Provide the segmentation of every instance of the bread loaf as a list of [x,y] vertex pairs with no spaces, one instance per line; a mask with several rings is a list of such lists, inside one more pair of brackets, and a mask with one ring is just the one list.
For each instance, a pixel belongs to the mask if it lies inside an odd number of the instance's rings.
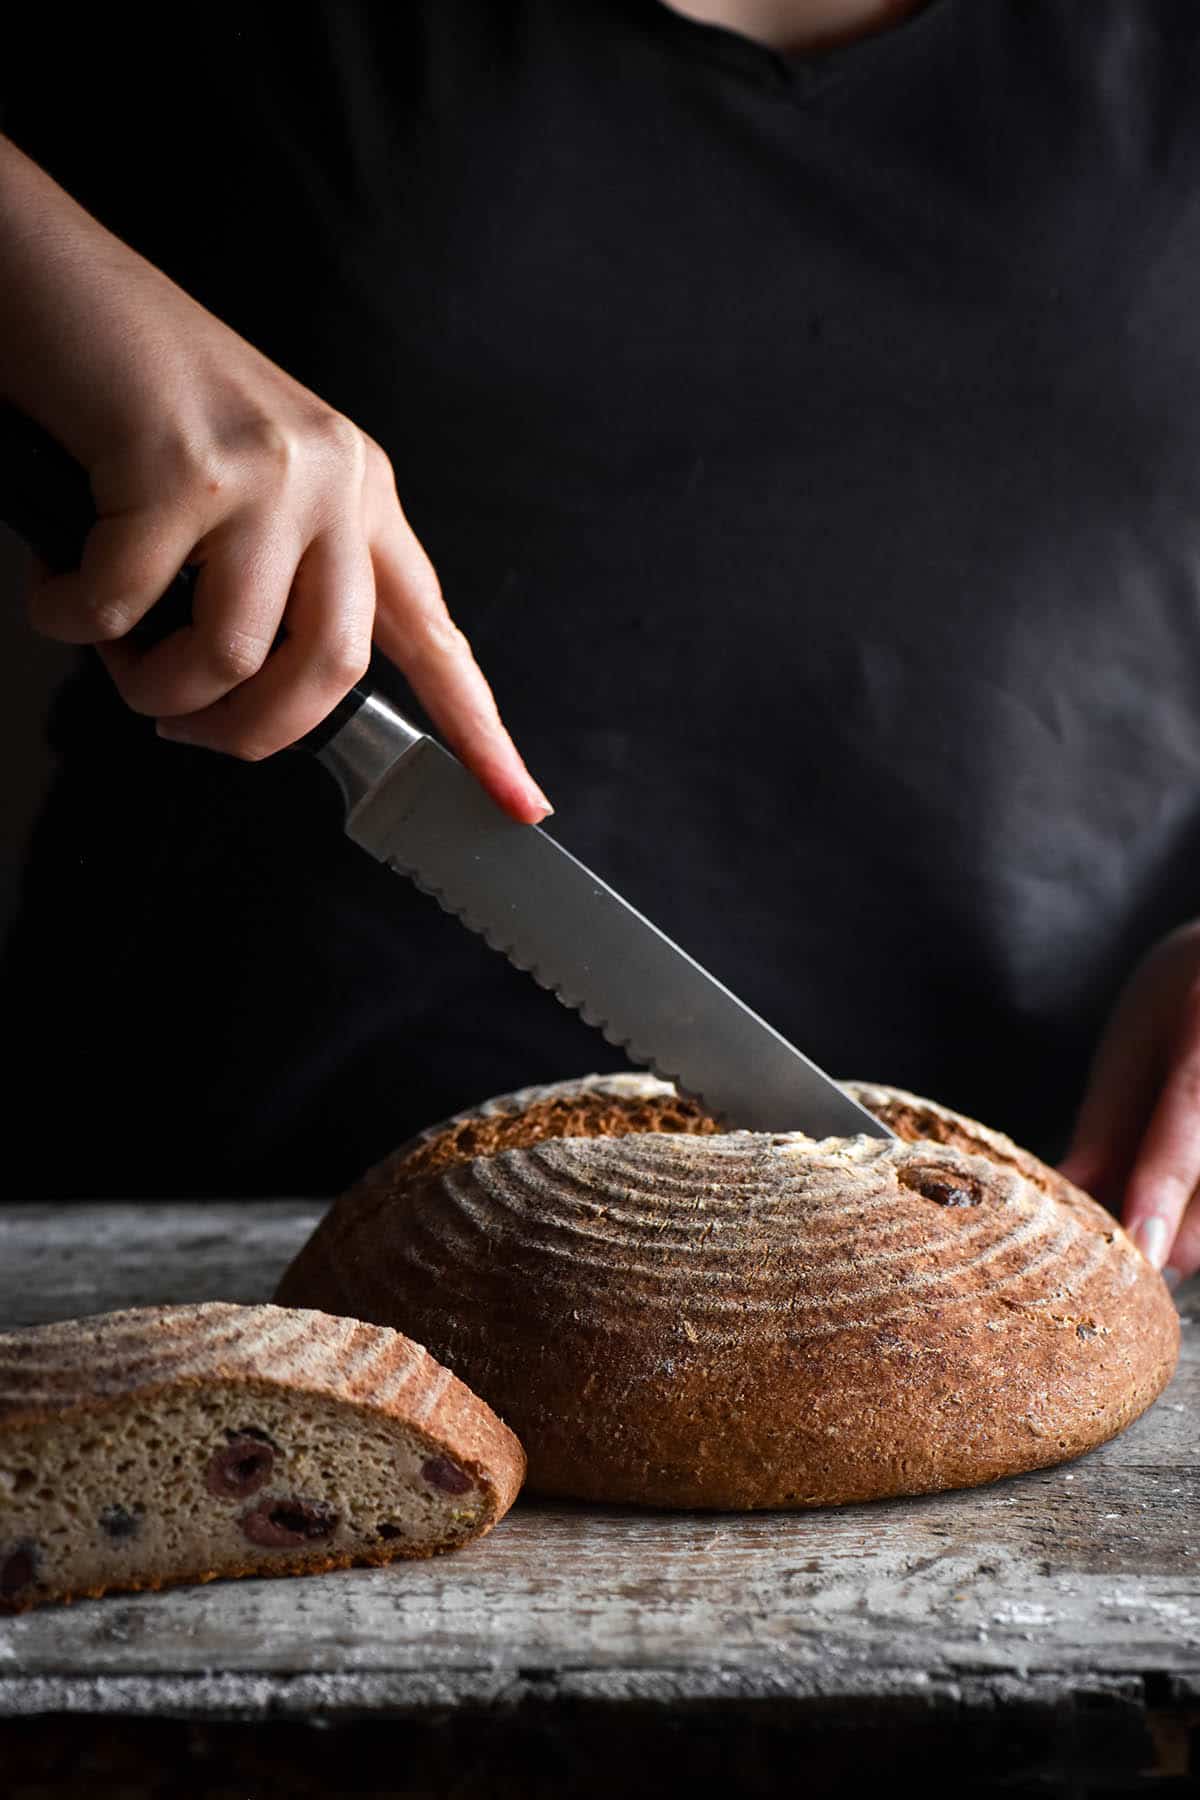
[[586,1079],[502,1097],[406,1143],[334,1205],[282,1280],[278,1298],[400,1325],[416,1334],[514,1424],[529,1454],[529,1487],[546,1494],[681,1507],[750,1508],[811,1506],[972,1485],[1076,1456],[1117,1433],[1148,1406],[1168,1381],[1178,1355],[1179,1321],[1165,1284],[1107,1212],[1005,1137],[937,1105],[892,1089],[850,1084],[859,1099],[905,1139],[811,1139],[799,1134],[724,1133],[664,1083],[634,1075]]
[[450,1550],[489,1530],[512,1504],[525,1470],[522,1448],[498,1417],[420,1346],[392,1330],[311,1311],[211,1304],[130,1310],[0,1334],[0,1609],[20,1611],[44,1601],[249,1574],[296,1574]]

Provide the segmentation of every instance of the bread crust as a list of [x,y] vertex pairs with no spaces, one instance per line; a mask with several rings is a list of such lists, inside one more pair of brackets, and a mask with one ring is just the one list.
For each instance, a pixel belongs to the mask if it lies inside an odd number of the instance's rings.
[[[462,1546],[460,1541],[447,1541],[418,1550],[403,1548],[330,1556],[289,1557],[280,1553],[268,1565],[262,1560],[247,1560],[244,1564],[223,1566],[219,1569],[191,1568],[176,1574],[147,1577],[121,1574],[121,1580],[54,1590],[52,1594],[0,1599],[0,1614],[12,1616],[33,1610],[46,1602],[68,1605],[80,1600],[101,1598],[110,1593],[160,1592],[178,1586],[207,1584],[212,1581],[253,1577],[319,1574],[352,1567],[382,1566],[393,1561],[446,1554]],[[494,1520],[484,1530],[491,1530]]]
[[[1078,1456],[1123,1429],[1162,1392],[1178,1359],[1179,1321],[1166,1286],[1108,1212],[998,1132],[899,1089],[847,1083],[902,1139],[811,1139],[799,1134],[661,1132],[654,1123],[672,1094],[667,1084],[638,1076],[594,1078],[503,1096],[411,1139],[340,1199],[286,1273],[277,1297],[403,1325],[510,1419],[528,1451],[531,1490],[592,1500],[738,1509],[823,1505],[977,1484]],[[468,1119],[508,1121],[505,1149],[473,1157],[458,1126]],[[554,1136],[566,1106],[610,1118],[602,1137]],[[613,1095],[645,1105],[625,1110],[618,1136],[610,1122]]]

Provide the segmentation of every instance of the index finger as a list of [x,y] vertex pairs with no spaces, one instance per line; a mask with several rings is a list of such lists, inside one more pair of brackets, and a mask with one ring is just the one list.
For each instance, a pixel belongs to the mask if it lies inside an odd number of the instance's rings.
[[431,563],[401,517],[384,526],[372,543],[377,599],[374,636],[382,651],[402,670],[445,742],[504,810],[521,823],[537,823],[554,809],[533,780],[500,717],[494,695],[464,636],[449,615]]
[[1126,1189],[1122,1220],[1153,1266],[1161,1269],[1168,1260],[1189,1202],[1200,1181],[1200,997],[1192,996],[1188,1001],[1169,1072],[1135,1156]]

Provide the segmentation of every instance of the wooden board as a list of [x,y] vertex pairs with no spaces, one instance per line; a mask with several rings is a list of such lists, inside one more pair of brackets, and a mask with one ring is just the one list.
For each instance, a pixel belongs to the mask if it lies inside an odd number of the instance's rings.
[[[42,1610],[0,1622],[0,1710],[11,1715],[67,1711],[256,1716],[513,1707],[531,1700],[659,1707],[756,1702],[873,1706],[890,1697],[924,1708],[1032,1706],[1089,1696],[1148,1718],[1159,1769],[1182,1773],[1187,1721],[1200,1703],[1200,1358],[1196,1346],[1200,1282],[1180,1295],[1184,1346],[1180,1369],[1165,1397],[1121,1438],[1073,1464],[962,1493],[791,1515],[667,1514],[522,1502],[490,1538],[452,1557],[298,1581],[237,1581]],[[0,1213],[0,1318],[24,1324],[159,1300],[262,1300],[322,1209],[306,1202],[268,1204],[10,1206]]]

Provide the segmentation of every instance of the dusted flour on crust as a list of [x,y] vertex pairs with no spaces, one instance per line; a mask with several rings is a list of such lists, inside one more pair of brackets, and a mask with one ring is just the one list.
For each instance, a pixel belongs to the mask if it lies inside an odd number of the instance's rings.
[[315,1311],[216,1304],[135,1309],[0,1334],[0,1610],[22,1610],[45,1601],[247,1574],[297,1574],[447,1551],[491,1529],[512,1503],[525,1472],[521,1446],[493,1412],[420,1346],[393,1330]]
[[1005,1137],[933,1103],[888,1087],[846,1084],[902,1141],[722,1131],[667,1084],[644,1076],[590,1077],[500,1097],[414,1137],[339,1200],[285,1275],[278,1298],[395,1324],[421,1338],[514,1425],[529,1455],[529,1486],[542,1493],[669,1506],[739,1508],[810,1506],[976,1484],[1077,1456],[1126,1427],[1165,1387],[1178,1356],[1179,1320],[1165,1285],[1108,1212]]

